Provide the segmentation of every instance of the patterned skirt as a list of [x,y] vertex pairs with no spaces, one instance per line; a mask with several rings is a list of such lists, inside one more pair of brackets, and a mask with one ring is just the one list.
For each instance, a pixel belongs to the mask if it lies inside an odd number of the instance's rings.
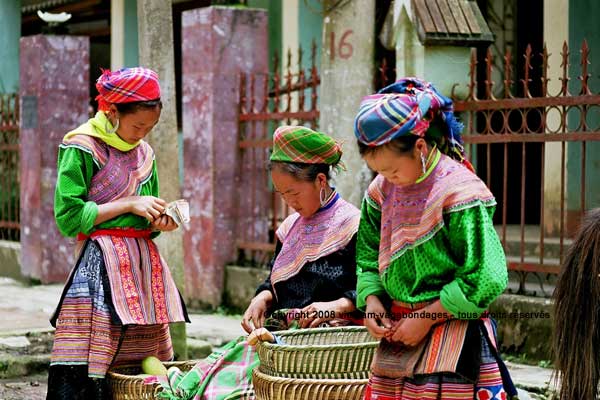
[[[365,400],[414,400],[421,399],[434,400],[449,399],[506,400],[516,398],[517,393],[507,369],[496,350],[495,330],[496,330],[494,321],[490,319],[469,322],[479,337],[474,341],[466,342],[460,355],[461,359],[472,359],[472,354],[480,354],[479,362],[463,363],[462,370],[455,373],[438,373],[414,375],[410,377],[400,377],[392,378],[381,375],[372,374],[365,392]],[[478,341],[480,348],[473,352],[473,347],[477,345]],[[476,379],[469,379],[465,376],[476,376]],[[465,353],[471,353],[464,357]]]
[[[135,284],[126,294],[111,284],[115,272],[123,271],[122,265],[107,265],[107,259],[100,244],[92,240],[88,240],[64,290],[60,303],[51,321],[56,328],[51,361],[51,366],[79,366],[86,367],[89,378],[104,378],[109,367],[139,361],[148,356],[155,356],[164,361],[174,358],[168,323],[180,320],[188,320],[186,312],[178,292],[165,294],[165,286],[161,287],[157,286],[153,274],[144,273],[144,266],[133,266],[128,270]],[[137,308],[137,315],[147,316],[146,309],[152,309],[152,315],[148,315],[145,323],[140,319],[138,324],[123,323],[130,318],[130,314],[123,315],[114,304],[119,303],[126,304],[130,299],[121,298],[128,296],[143,305],[152,292],[160,291],[162,299],[176,296],[181,312],[173,321],[163,320],[156,323],[157,311],[162,308],[152,302],[150,307]],[[134,247],[139,239],[121,238]],[[137,253],[138,258],[143,251],[142,247]],[[155,267],[148,267],[148,271],[154,271]],[[162,309],[168,309],[163,302]]]

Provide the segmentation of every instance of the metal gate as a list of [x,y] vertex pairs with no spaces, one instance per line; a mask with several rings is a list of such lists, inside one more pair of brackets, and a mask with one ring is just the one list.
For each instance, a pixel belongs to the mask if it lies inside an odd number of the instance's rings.
[[318,90],[320,79],[316,63],[317,44],[313,43],[311,50],[310,67],[303,67],[303,50],[298,48],[296,69],[292,64],[292,51],[288,50],[287,59],[280,71],[279,56],[275,56],[272,73],[240,74],[239,121],[239,146],[241,161],[240,181],[238,197],[239,212],[241,217],[237,219],[237,248],[240,256],[239,261],[260,264],[266,263],[274,250],[275,238],[274,234],[279,224],[290,212],[280,196],[273,191],[267,167],[272,143],[272,134],[277,127],[284,124],[297,124],[317,128],[319,116],[318,104]]
[[20,211],[19,158],[19,100],[17,94],[0,94],[0,240],[20,241],[20,235],[19,212]]
[[[505,52],[502,70],[494,72],[493,54],[489,48],[485,58],[484,80],[477,78],[477,52],[473,50],[470,65],[470,79],[467,98],[455,100],[455,111],[461,112],[466,125],[464,140],[469,154],[474,159],[477,171],[497,198],[498,206],[496,224],[507,254],[509,271],[518,285],[511,290],[521,293],[549,295],[567,248],[583,214],[587,209],[600,206],[600,161],[598,157],[600,142],[600,95],[592,92],[589,82],[589,48],[584,40],[580,52],[579,74],[573,79],[570,74],[577,69],[569,63],[569,48],[565,42],[562,49],[560,76],[551,79],[548,74],[550,55],[545,47],[536,55],[529,45],[524,55],[524,67],[519,82],[513,82],[512,54]],[[556,83],[553,94],[549,82]]]

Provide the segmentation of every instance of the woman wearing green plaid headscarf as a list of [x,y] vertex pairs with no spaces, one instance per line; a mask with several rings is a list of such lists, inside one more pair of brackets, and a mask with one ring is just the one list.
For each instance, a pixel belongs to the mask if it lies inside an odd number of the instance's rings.
[[[269,276],[259,287],[243,317],[242,326],[249,333],[263,327],[275,331],[284,329],[318,327],[323,325],[336,326],[354,323],[362,324],[362,314],[355,313],[356,285],[355,245],[360,216],[357,208],[343,200],[328,183],[331,168],[341,167],[342,148],[329,136],[302,126],[284,126],[276,130],[269,166],[274,188],[295,212],[284,220],[276,231],[276,247]],[[160,396],[170,399],[188,399],[223,400],[255,398],[251,379],[252,371],[259,363],[258,354],[249,345],[246,337],[241,337],[200,362],[186,375],[175,369],[169,373],[169,382],[160,381],[164,389]]]
[[269,166],[274,188],[295,212],[284,220],[276,232],[277,243],[270,276],[259,287],[254,298],[243,316],[242,325],[247,332],[264,325],[266,317],[279,309],[300,309],[298,321],[300,327],[313,327],[355,310],[355,238],[359,221],[359,210],[341,198],[329,183],[331,168],[343,168],[341,161],[342,151],[340,145],[330,136],[302,126],[281,126],[275,132],[273,138],[273,148]]

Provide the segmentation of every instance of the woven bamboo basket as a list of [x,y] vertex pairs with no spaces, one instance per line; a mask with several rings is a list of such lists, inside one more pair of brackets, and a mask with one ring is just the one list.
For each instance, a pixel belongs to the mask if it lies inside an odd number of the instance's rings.
[[268,376],[256,368],[253,372],[252,380],[256,397],[257,400],[362,400],[369,379],[300,379]]
[[[157,384],[144,384],[144,379],[135,375],[141,373],[141,365],[126,365],[114,368],[108,371],[107,377],[113,400],[151,400],[158,399],[157,395],[163,389]],[[166,368],[174,366],[178,367],[181,371],[189,371],[198,361],[189,361],[164,363]]]
[[260,342],[256,347],[260,361],[260,372],[275,377],[310,379],[364,379],[368,377],[371,364],[378,342],[370,336],[365,327],[352,327],[321,328],[281,331],[276,333],[286,344],[277,344],[266,342]]

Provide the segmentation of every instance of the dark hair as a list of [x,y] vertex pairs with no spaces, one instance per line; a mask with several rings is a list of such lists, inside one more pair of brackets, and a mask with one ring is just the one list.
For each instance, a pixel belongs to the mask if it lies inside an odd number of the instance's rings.
[[131,114],[141,110],[145,110],[152,109],[158,107],[162,110],[162,102],[160,98],[156,99],[147,101],[142,101],[123,103],[113,103],[120,114]]
[[270,161],[268,165],[268,170],[271,171],[275,169],[288,174],[299,180],[309,182],[315,181],[319,173],[323,173],[329,181],[331,166],[327,164],[311,164],[290,162],[274,161]]
[[554,293],[554,328],[553,343],[555,367],[561,382],[560,399],[596,399],[600,377],[600,361],[597,356],[600,351],[600,207],[588,212],[564,260]]

